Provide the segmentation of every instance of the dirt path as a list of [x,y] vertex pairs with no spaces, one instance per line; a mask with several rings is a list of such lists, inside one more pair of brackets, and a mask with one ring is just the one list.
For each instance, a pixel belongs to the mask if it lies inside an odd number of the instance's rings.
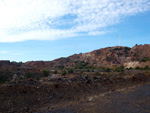
[[99,95],[89,96],[91,97],[86,97],[83,99],[77,102],[73,102],[65,103],[61,105],[58,105],[54,107],[49,108],[49,109],[48,113],[150,113],[150,83],[146,83],[148,84],[145,84],[128,88],[122,89],[115,91],[104,93]]

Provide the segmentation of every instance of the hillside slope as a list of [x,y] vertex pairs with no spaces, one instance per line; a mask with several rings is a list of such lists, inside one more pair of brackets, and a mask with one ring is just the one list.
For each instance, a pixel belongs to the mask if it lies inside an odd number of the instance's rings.
[[[76,66],[77,62],[79,62],[83,61],[88,63],[93,66],[98,67],[114,67],[122,65],[124,65],[128,67],[128,63],[133,64],[135,63],[137,65],[143,67],[141,66],[149,65],[150,57],[150,44],[147,44],[143,45],[135,45],[135,46],[131,48],[127,47],[123,47],[117,46],[113,47],[109,47],[96,50],[95,50],[91,52],[80,54],[75,54],[66,58],[61,58],[51,61],[45,61],[47,62],[41,61],[30,61],[25,63],[26,66],[29,66],[39,68],[57,68],[62,66],[68,68]],[[139,62],[145,62],[141,64],[143,65],[139,65]],[[146,63],[147,62],[149,63]],[[132,65],[131,66],[132,68]]]

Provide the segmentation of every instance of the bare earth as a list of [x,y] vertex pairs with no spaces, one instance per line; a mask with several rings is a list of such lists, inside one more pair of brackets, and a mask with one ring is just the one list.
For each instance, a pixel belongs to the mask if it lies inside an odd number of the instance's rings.
[[[66,103],[61,104],[53,106],[54,107],[48,108],[51,109],[46,112],[51,113],[150,113],[150,83],[146,83],[148,84],[144,84],[127,88],[121,89],[115,91],[111,91],[97,95],[92,96],[84,98],[79,101]],[[45,112],[47,111],[43,111],[43,113]]]
[[17,83],[9,84],[2,84],[0,87],[0,113],[128,113],[126,112],[133,113],[150,113],[150,74],[148,73],[144,74],[140,73],[129,77],[125,76],[113,77],[96,77],[96,78],[88,76],[77,76],[70,82],[71,79],[62,79],[49,82],[43,82],[32,80],[25,81],[21,81]]

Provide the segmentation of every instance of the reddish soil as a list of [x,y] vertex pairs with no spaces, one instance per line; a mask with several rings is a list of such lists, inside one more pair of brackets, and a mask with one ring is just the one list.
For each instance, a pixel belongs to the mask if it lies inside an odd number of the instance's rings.
[[[95,99],[95,103],[99,103],[95,96],[102,94],[106,94],[111,91],[116,91],[116,90],[133,86],[136,86],[140,84],[146,83],[150,81],[150,73],[144,74],[139,73],[129,78],[118,77],[108,78],[95,78],[78,76],[75,78],[71,80],[60,79],[55,81],[43,83],[43,82],[36,81],[32,80],[26,81],[21,81],[16,83],[10,84],[4,84],[0,86],[0,112],[3,113],[17,113],[34,112],[38,112],[40,113],[44,111],[45,112],[61,111],[61,109],[66,112],[70,109],[76,112],[78,112],[78,110],[82,112],[82,106],[80,107],[76,105],[80,104],[78,105],[83,105],[83,112],[89,109],[90,105],[90,103]],[[114,92],[112,98],[115,97],[115,92]],[[106,104],[104,104],[99,104],[99,106],[102,106]],[[108,109],[103,107],[104,111]],[[105,102],[105,98],[104,97],[103,102],[104,103]],[[116,94],[118,98],[118,94],[116,93]],[[109,99],[106,99],[106,103],[107,101]],[[92,110],[94,111],[92,112],[98,112],[96,111]],[[86,106],[87,103],[87,108]],[[95,110],[97,109],[96,107]]]

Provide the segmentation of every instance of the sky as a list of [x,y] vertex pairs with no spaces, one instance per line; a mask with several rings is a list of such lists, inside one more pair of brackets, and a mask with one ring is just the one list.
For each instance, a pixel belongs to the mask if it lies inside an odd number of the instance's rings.
[[20,62],[44,60],[44,61],[48,61],[56,59],[56,58],[65,57],[75,54],[89,52],[98,49],[106,47],[119,46],[119,36],[121,36],[121,46],[125,46],[132,47],[136,44],[150,44],[150,0],[23,0],[0,0],[0,60],[7,60]]

